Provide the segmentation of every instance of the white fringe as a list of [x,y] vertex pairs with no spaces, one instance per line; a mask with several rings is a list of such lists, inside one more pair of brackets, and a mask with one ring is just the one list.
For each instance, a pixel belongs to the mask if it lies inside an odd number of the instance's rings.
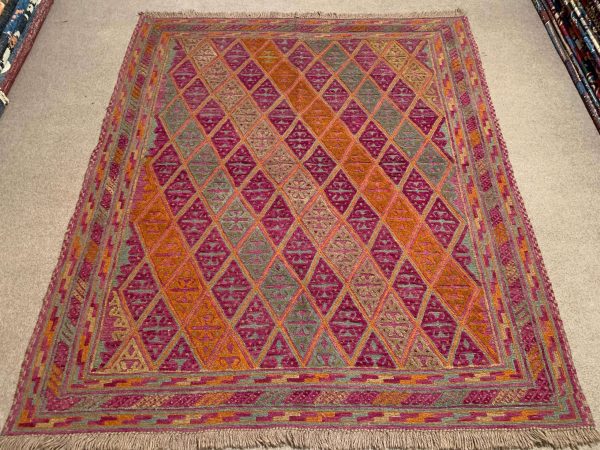
[[145,17],[164,18],[187,18],[194,17],[217,18],[286,18],[290,19],[299,18],[328,19],[378,19],[401,18],[423,18],[448,17],[459,17],[465,15],[464,11],[459,8],[448,10],[427,10],[415,12],[399,13],[346,13],[324,12],[319,11],[311,12],[298,12],[292,13],[272,12],[205,12],[194,10],[172,11],[142,11],[139,14]]

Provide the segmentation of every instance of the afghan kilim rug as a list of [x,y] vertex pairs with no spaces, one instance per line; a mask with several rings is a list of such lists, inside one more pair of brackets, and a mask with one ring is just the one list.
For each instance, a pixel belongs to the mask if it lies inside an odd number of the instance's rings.
[[247,17],[231,18],[152,13],[142,15],[130,44],[42,312],[26,357],[16,397],[1,443],[4,448],[212,448],[287,445],[309,448],[483,448],[581,445],[598,439],[589,409],[578,384],[551,288],[510,168],[467,19],[461,16],[423,18]]

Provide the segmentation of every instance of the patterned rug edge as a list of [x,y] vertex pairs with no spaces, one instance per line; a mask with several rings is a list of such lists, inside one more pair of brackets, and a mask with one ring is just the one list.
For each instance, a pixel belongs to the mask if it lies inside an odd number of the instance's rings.
[[8,424],[12,422],[22,393],[22,384],[31,361],[36,341],[55,286],[66,258],[66,252],[72,239],[77,217],[84,206],[98,153],[104,144],[112,110],[117,100],[119,89],[124,80],[128,60],[140,29],[146,19],[154,17],[295,18],[326,18],[330,19],[367,18],[461,17],[464,21],[468,37],[473,47],[477,66],[481,75],[482,86],[490,111],[490,118],[496,131],[511,189],[517,201],[517,207],[522,215],[544,282],[544,289],[547,293],[576,393],[582,395],[558,306],[524,202],[516,183],[506,144],[502,134],[490,94],[478,48],[466,13],[460,8],[449,10],[434,10],[403,13],[347,13],[315,12],[291,13],[269,12],[203,12],[195,10],[171,11],[141,11],[122,60],[115,85],[100,130],[98,143],[91,154],[74,211],[69,221],[56,265],[27,348],[20,372],[13,405],[0,433],[0,450],[22,449],[26,450],[43,448],[85,450],[160,449],[176,448],[180,450],[269,447],[287,446],[305,449],[348,450],[371,448],[378,450],[391,448],[406,449],[503,449],[513,448],[526,449],[548,446],[555,448],[579,448],[600,442],[600,433],[595,426],[552,428],[535,427],[524,429],[499,428],[495,429],[456,428],[445,430],[367,430],[349,429],[345,430],[286,427],[266,429],[246,428],[224,429],[195,432],[129,432],[81,433],[57,435],[7,435]]

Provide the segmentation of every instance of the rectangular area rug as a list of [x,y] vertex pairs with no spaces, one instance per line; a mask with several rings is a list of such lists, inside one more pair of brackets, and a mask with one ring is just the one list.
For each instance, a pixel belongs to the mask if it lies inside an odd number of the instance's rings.
[[0,448],[183,449],[290,445],[335,450],[367,448],[482,448],[584,445],[598,440],[589,408],[579,386],[552,291],[509,164],[467,18],[456,12],[419,17],[262,16],[142,13],[126,55],[43,308],[26,355],[14,404],[0,440]]

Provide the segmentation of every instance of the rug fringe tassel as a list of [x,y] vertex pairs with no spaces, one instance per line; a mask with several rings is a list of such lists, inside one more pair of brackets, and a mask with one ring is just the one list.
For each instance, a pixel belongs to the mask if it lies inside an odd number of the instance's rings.
[[305,18],[332,19],[366,19],[412,18],[457,17],[465,15],[464,11],[459,8],[447,10],[437,10],[413,11],[405,13],[341,13],[314,11],[315,12],[296,12],[292,13],[272,12],[205,12],[194,10],[172,11],[142,11],[139,14],[145,17],[164,18],[187,18],[194,17],[217,18]]
[[85,434],[0,436],[0,450],[68,449],[73,450],[151,450],[166,449],[189,450],[289,446],[293,448],[333,450],[387,449],[391,448],[404,449],[489,449],[510,448],[527,449],[542,446],[549,446],[553,448],[575,448],[600,442],[600,434],[592,427],[556,429],[533,428],[516,430],[506,429],[487,430],[467,429],[443,430],[358,430],[282,428],[274,429],[228,429],[193,432],[114,432]]

